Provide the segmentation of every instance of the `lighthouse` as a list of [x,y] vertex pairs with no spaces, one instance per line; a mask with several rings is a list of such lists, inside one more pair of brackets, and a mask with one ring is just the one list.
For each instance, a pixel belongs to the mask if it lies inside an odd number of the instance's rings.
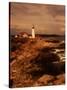
[[32,38],[35,38],[35,28],[33,24],[32,29]]

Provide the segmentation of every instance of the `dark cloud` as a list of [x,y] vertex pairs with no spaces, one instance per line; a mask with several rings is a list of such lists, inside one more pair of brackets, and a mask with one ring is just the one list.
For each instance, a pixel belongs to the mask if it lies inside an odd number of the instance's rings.
[[48,13],[55,17],[55,16],[59,15],[64,16],[65,14],[65,6],[59,5],[49,5],[51,6],[46,6],[47,9],[48,7]]
[[[54,33],[58,34],[62,33],[62,34],[64,33],[65,25],[65,6],[61,5],[52,5],[38,4],[33,4],[29,3],[31,4],[23,3],[11,3],[11,8],[10,12],[11,12],[10,14],[11,18],[10,22],[11,26],[11,28],[17,28],[23,30],[21,31],[27,30],[25,31],[30,32],[32,25],[33,24],[35,25],[36,29],[36,33]],[[20,30],[17,31],[20,32]],[[63,29],[63,33],[62,31]]]

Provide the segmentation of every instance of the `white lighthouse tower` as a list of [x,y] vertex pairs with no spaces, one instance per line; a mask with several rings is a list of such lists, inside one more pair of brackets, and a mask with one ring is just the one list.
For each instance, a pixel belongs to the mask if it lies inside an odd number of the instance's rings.
[[33,24],[32,29],[32,38],[35,38],[35,29]]

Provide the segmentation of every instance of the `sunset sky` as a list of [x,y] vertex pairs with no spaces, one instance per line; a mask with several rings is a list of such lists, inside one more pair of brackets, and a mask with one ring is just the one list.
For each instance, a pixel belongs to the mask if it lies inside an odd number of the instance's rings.
[[31,33],[31,29],[33,24],[35,27],[35,32],[38,34],[59,34],[63,35],[65,31],[65,6],[61,5],[53,5],[41,4],[21,3],[12,2],[10,5],[10,29],[12,34],[18,33],[20,32],[24,32]]

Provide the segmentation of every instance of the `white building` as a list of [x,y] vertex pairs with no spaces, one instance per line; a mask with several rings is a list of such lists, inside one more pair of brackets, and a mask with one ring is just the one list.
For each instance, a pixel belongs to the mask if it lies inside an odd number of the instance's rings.
[[32,29],[32,38],[35,38],[35,29],[33,24]]
[[19,35],[20,38],[24,37],[22,38],[28,38],[28,34],[25,32],[21,32]]

